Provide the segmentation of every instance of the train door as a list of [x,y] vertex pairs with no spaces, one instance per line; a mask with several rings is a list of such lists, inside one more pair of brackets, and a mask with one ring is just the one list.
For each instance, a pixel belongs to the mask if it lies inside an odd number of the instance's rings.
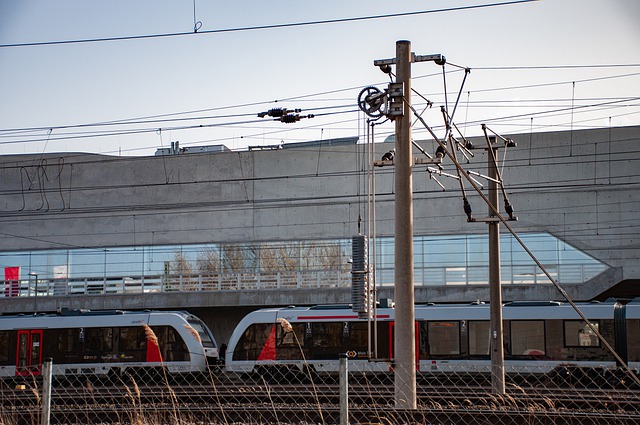
[[[420,338],[418,322],[414,322],[415,328],[414,332],[415,334],[415,347],[416,365],[416,369],[419,370],[420,366],[420,361],[419,338]],[[389,352],[390,358],[395,359],[394,344],[394,340],[395,322],[391,321],[393,322],[389,322]]]
[[16,376],[35,375],[41,375],[42,359],[42,344],[43,330],[18,330],[17,337],[16,368]]

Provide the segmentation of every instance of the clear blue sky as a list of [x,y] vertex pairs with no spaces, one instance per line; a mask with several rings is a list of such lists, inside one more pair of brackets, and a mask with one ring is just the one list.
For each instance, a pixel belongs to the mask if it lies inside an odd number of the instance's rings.
[[[115,155],[147,155],[178,140],[183,147],[222,143],[231,148],[363,135],[363,115],[353,112],[359,90],[371,84],[384,89],[389,78],[372,65],[374,60],[394,57],[396,40],[409,39],[416,54],[442,53],[450,62],[471,68],[454,119],[467,135],[478,134],[481,121],[502,134],[640,124],[640,0],[549,0],[474,9],[321,24],[211,33],[207,31],[396,14],[494,3],[480,0],[384,1],[368,0],[301,2],[195,1],[196,19],[202,23],[200,33],[170,37],[83,43],[7,47],[14,44],[194,32],[194,0],[164,1],[0,0],[0,110],[0,154],[82,151]],[[413,64],[413,87],[437,106],[425,114],[428,124],[437,128],[443,124],[438,107],[444,103],[441,68],[432,63]],[[290,125],[257,118],[256,113],[277,107],[302,108],[304,114],[313,113],[319,116]],[[448,72],[446,82],[450,106],[456,99],[464,72]],[[125,126],[121,121],[166,114],[165,119],[204,117],[199,120],[140,122]],[[389,122],[377,130],[382,137],[394,131]],[[107,126],[63,127],[119,121]],[[177,129],[202,124],[206,127],[186,130]],[[104,132],[116,133],[110,136],[90,137]],[[413,136],[427,138],[418,128]]]

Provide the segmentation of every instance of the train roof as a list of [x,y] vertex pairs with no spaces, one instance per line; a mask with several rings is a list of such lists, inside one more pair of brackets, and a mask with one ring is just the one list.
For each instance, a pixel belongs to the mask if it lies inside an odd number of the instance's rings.
[[[266,312],[271,311],[311,311],[334,310],[352,310],[352,304],[320,304],[322,305],[304,306],[299,306],[273,307],[260,309],[256,311]],[[571,306],[569,303],[555,300],[550,301],[508,301],[503,303],[503,308],[510,307],[554,307]],[[415,309],[428,308],[449,308],[462,307],[466,308],[475,306],[487,308],[491,303],[480,301],[474,301],[467,303],[419,303],[415,304]],[[575,303],[578,307],[595,306],[603,306],[610,307],[616,304],[612,299],[611,301],[601,302],[594,301],[588,302],[579,302]],[[636,303],[640,306],[640,298],[636,298],[631,304]],[[378,309],[383,309],[389,307],[378,307]]]
[[0,316],[0,330],[18,329],[55,328],[93,327],[110,326],[138,326],[145,324],[149,326],[164,325],[180,326],[180,323],[193,322],[197,317],[185,311],[153,311],[149,310],[141,311],[108,310],[102,311],[74,310],[62,310],[56,313],[9,315]]
[[193,316],[191,313],[180,310],[170,311],[148,310],[137,311],[121,310],[98,310],[78,309],[62,308],[57,311],[58,312],[52,313],[20,314],[0,315],[0,319],[4,318],[37,317],[63,317],[86,316],[102,316],[125,315],[172,314],[176,314],[188,316]]
[[625,306],[626,308],[626,317],[629,318],[636,319],[640,319],[640,296],[639,298],[635,298]]
[[[504,303],[502,310],[504,319],[521,320],[532,320],[544,318],[565,319],[578,319],[582,318],[569,303],[557,301],[513,301]],[[258,315],[264,317],[282,317],[293,320],[317,320],[321,319],[334,320],[350,320],[357,317],[357,313],[353,312],[350,304],[330,304],[328,305],[304,306],[291,306],[279,308],[270,308],[257,310],[252,315]],[[489,304],[482,302],[473,302],[471,303],[440,304],[428,303],[415,305],[415,314],[416,320],[440,320],[449,319],[472,320],[484,320],[488,318]],[[591,319],[608,319],[613,318],[616,302],[581,302],[575,304],[583,314]],[[394,308],[377,308],[379,318],[393,319]],[[640,312],[640,302],[637,308]]]

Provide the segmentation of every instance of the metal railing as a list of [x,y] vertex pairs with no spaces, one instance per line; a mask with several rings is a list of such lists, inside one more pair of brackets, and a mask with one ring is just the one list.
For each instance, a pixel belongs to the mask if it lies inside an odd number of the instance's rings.
[[[343,288],[351,286],[351,274],[349,270],[335,270],[328,270],[221,273],[182,275],[165,275],[94,277],[54,279],[39,279],[36,286],[34,279],[23,279],[16,281],[0,281],[0,298],[47,296],[102,295],[201,291],[283,289]],[[480,266],[466,267],[434,267],[416,268],[415,273],[415,286],[482,285],[488,281],[488,268]],[[504,266],[502,270],[502,283],[506,285],[523,285],[549,284],[549,281],[536,266]],[[548,269],[560,283],[581,283],[603,271],[600,267],[586,264],[565,264],[561,265],[550,265]],[[393,286],[394,269],[377,268],[376,282],[380,286]]]
[[333,270],[323,270],[321,271],[286,271],[255,273],[234,273],[203,275],[160,275],[125,277],[42,279],[36,283],[32,280],[0,281],[0,298],[21,297],[129,294],[175,292],[233,290],[289,289],[329,288],[349,287],[351,277],[349,271]]

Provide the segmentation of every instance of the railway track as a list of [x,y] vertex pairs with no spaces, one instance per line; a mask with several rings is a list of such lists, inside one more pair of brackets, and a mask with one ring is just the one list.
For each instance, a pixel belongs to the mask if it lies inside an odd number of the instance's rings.
[[[55,387],[52,392],[52,423],[110,423],[133,422],[133,418],[141,416],[163,419],[178,417],[205,423],[256,423],[256,417],[263,423],[339,423],[339,388],[336,384],[302,385],[265,385],[237,383],[233,385],[218,384],[212,385],[182,384],[169,387],[161,385],[127,386],[88,386]],[[393,417],[393,424],[400,418],[419,423],[438,423],[443,418],[456,419],[446,423],[472,423],[492,425],[523,422],[525,418],[535,418],[535,423],[636,424],[640,422],[640,392],[633,390],[599,390],[510,388],[505,397],[494,396],[488,387],[466,388],[447,386],[418,387],[418,410],[403,411],[395,409],[393,386],[356,384],[349,387],[349,407],[352,423],[370,423],[374,418]],[[37,391],[27,389],[20,391],[4,388],[0,393],[0,402],[4,416],[12,417],[30,417],[37,413],[39,404]]]

